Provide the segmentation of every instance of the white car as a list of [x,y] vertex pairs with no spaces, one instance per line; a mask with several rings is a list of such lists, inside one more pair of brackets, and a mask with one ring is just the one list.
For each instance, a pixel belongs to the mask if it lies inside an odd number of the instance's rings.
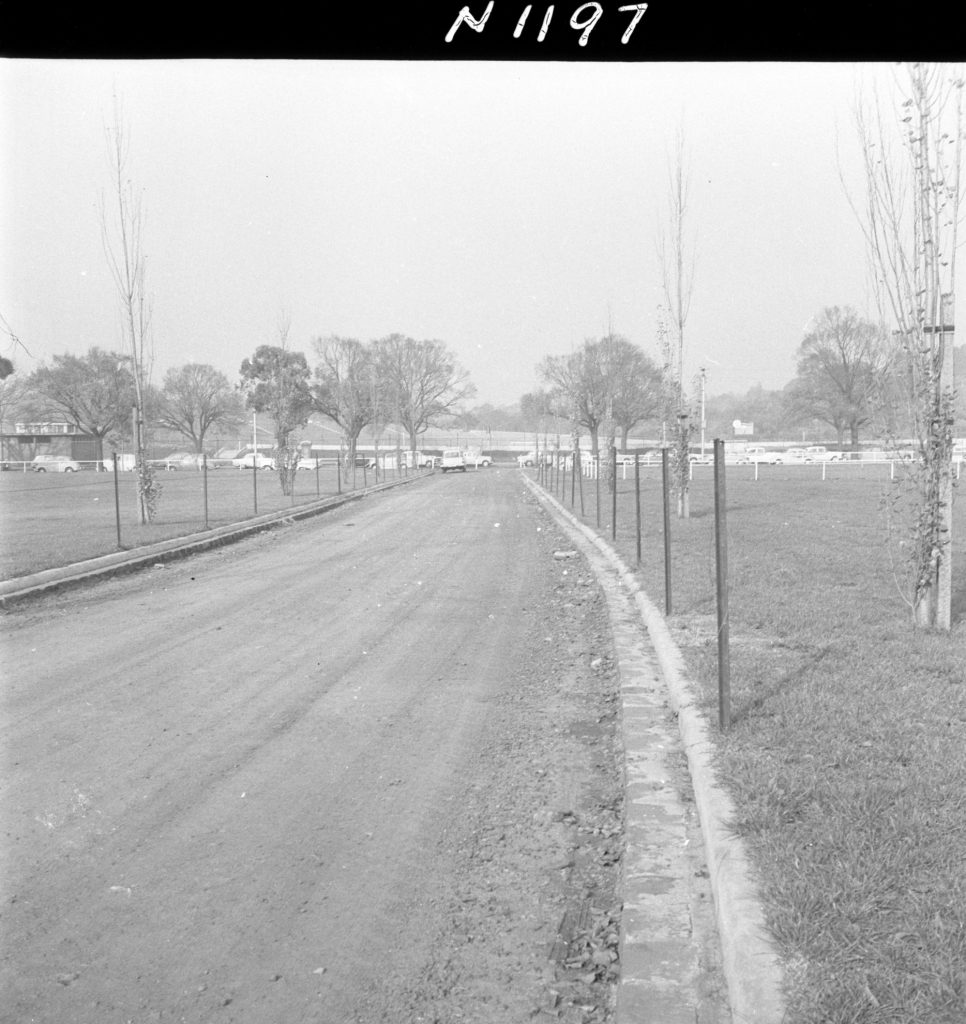
[[241,470],[256,468],[263,470],[274,470],[276,467],[275,459],[269,456],[263,455],[261,452],[255,453],[250,452],[232,460],[232,464]]
[[441,462],[441,467],[443,474],[450,470],[466,472],[466,464],[463,453],[460,449],[446,449],[442,451]]
[[78,462],[64,455],[57,455],[41,454],[32,459],[31,468],[34,472],[59,472],[68,473],[80,471],[81,467]]
[[483,453],[477,449],[468,449],[464,451],[464,458],[467,464],[471,464],[478,468],[481,467],[488,467],[492,464],[492,460],[490,456]]
[[804,448],[798,447],[794,447],[781,452],[776,453],[777,457],[774,464],[804,464],[813,461],[811,456]]
[[[538,453],[535,451],[531,451],[517,456],[518,465],[522,468],[528,466],[534,466],[538,464]],[[545,465],[552,465],[553,458],[550,452],[544,450],[542,456]]]
[[739,458],[739,464],[777,464],[779,453],[774,451],[769,451],[762,447],[749,447]]

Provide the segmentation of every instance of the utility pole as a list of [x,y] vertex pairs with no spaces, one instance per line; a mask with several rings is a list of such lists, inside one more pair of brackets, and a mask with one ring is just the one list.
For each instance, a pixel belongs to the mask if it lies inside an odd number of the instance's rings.
[[705,405],[705,396],[706,368],[700,367],[700,397],[701,409],[700,418],[701,440],[701,454],[703,459],[705,452],[705,432],[706,428]]

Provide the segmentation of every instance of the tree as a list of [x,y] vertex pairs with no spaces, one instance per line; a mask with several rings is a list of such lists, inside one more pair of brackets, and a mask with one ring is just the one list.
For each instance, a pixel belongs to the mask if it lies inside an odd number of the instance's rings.
[[358,439],[363,428],[373,422],[375,406],[375,363],[372,350],[356,339],[331,336],[324,339],[316,339],[313,344],[318,361],[315,368],[315,383],[312,388],[313,401],[316,409],[339,426],[343,432],[346,443],[348,468],[354,466]]
[[393,419],[408,433],[411,450],[416,450],[418,435],[442,417],[458,411],[460,403],[475,394],[475,389],[464,370],[459,367],[453,355],[441,341],[431,340],[418,341],[399,334],[392,334],[373,343],[376,374],[387,416]]
[[[569,354],[546,357],[538,367],[538,374],[549,387],[543,394],[547,413],[571,423],[574,443],[579,443],[579,428],[587,429],[593,454],[599,456],[601,433],[606,431],[608,448],[615,445],[617,429],[621,431],[622,447],[626,447],[628,434],[631,428],[660,409],[659,371],[655,365],[638,347],[622,336],[611,333],[600,339],[586,339],[580,348]],[[614,480],[609,476],[608,483],[613,486]]]
[[258,412],[267,412],[275,425],[275,444],[274,455],[283,495],[291,495],[299,454],[295,433],[306,424],[313,408],[313,401],[309,385],[310,373],[305,356],[301,353],[288,351],[286,347],[288,328],[286,324],[279,328],[281,344],[277,346],[265,345],[259,346],[251,359],[245,359],[241,365],[242,390],[246,393],[248,406]]
[[233,388],[227,376],[208,364],[193,363],[168,370],[165,376],[158,401],[156,420],[160,425],[176,431],[189,440],[196,452],[202,452],[206,434],[213,426],[222,425],[232,429],[243,421],[243,400]]
[[643,421],[659,416],[661,411],[661,373],[655,362],[640,349],[624,339],[614,337],[613,342],[615,349],[612,414],[615,423],[621,434],[621,450],[627,450],[629,432]]
[[587,339],[580,348],[567,355],[547,356],[537,367],[538,376],[549,386],[541,393],[544,403],[542,413],[545,418],[558,418],[586,429],[589,435],[593,454],[598,456],[600,431],[606,415],[608,397],[601,377],[592,339]]
[[9,426],[24,406],[29,394],[28,379],[16,374],[0,380],[0,433],[8,432],[4,428]]
[[860,429],[872,421],[876,407],[876,400],[882,391],[883,377],[889,356],[887,342],[882,328],[862,318],[850,307],[842,307],[825,307],[799,346],[797,357],[797,376],[786,389],[790,408],[799,415],[825,422],[835,429],[840,446],[844,444],[846,432],[852,447],[858,447]]
[[134,414],[133,442],[137,483],[139,522],[143,524],[153,520],[161,488],[146,456],[145,407],[150,374],[148,340],[150,314],[145,286],[145,258],[142,247],[142,211],[140,199],[135,193],[128,169],[128,145],[116,99],[114,125],[106,130],[111,180],[113,214],[109,214],[106,200],[102,196],[100,217],[104,250],[121,307],[122,325],[133,384]]
[[690,478],[689,452],[693,418],[689,400],[684,387],[685,328],[692,298],[695,260],[693,244],[688,243],[686,228],[690,183],[688,162],[683,133],[679,131],[676,142],[676,153],[669,165],[668,216],[667,229],[661,231],[658,242],[658,257],[661,270],[665,307],[659,314],[658,339],[663,358],[664,404],[665,435],[670,427],[672,441],[671,458],[679,517],[688,518]]
[[909,600],[917,627],[951,628],[952,427],[954,420],[954,386],[952,365],[955,265],[961,196],[962,112],[963,78],[961,68],[917,63],[905,66],[904,81],[896,80],[898,108],[890,126],[876,96],[872,110],[859,106],[855,115],[864,164],[865,198],[862,210],[853,205],[866,241],[884,320],[888,312],[896,325],[897,352],[894,362],[902,392],[906,395],[919,451],[908,478],[912,509],[908,522],[911,580]]
[[84,357],[67,354],[53,357],[50,365],[41,366],[29,376],[28,386],[47,406],[82,431],[96,438],[96,459],[103,461],[103,440],[113,434],[123,434],[127,432],[134,403],[134,384],[129,362],[121,354],[92,347]]

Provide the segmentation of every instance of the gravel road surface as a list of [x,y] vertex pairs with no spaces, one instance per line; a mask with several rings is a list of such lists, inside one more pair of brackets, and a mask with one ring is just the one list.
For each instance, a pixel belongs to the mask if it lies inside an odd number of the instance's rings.
[[511,469],[494,469],[427,478],[320,516],[169,565],[57,595],[3,613],[0,829],[0,1020],[18,1024],[404,1022],[612,1021],[617,959],[622,807],[616,676],[610,630],[597,582]]

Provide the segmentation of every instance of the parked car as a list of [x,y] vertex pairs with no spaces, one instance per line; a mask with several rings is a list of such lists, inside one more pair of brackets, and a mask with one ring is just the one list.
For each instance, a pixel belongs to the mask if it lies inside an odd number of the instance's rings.
[[438,462],[438,456],[431,455],[418,450],[407,450],[400,453],[401,461],[401,465],[406,468],[433,468]]
[[[173,471],[185,469],[193,470],[202,468],[206,457],[202,454],[183,452],[176,452],[170,454],[162,459],[152,460],[152,465],[167,471]],[[212,465],[209,461],[208,468],[217,468],[217,465]]]
[[481,467],[488,467],[492,464],[492,460],[490,456],[485,454],[479,449],[468,449],[464,451],[464,458],[467,464],[471,464],[478,468]]
[[31,467],[34,472],[60,472],[67,473],[80,471],[81,464],[65,455],[56,455],[42,454],[37,456],[32,460]]
[[463,453],[460,449],[446,449],[442,452],[441,463],[442,473],[459,470],[466,473],[466,464]]
[[779,453],[775,451],[769,451],[762,447],[749,447],[739,459],[739,464],[776,464]]
[[689,453],[689,463],[694,464],[708,465],[713,464],[713,458],[710,454],[696,453]]
[[207,463],[209,469],[233,466],[236,458],[240,457],[246,453],[248,449],[227,448],[223,447],[218,450],[208,458]]
[[798,447],[792,447],[776,454],[775,464],[804,464],[813,461],[811,456],[804,448]]
[[255,467],[262,470],[274,470],[276,467],[275,459],[269,456],[263,455],[261,452],[255,453],[250,452],[232,460],[232,464],[241,470],[248,469]]
[[[518,464],[521,468],[525,466],[534,466],[538,464],[538,453],[535,451],[531,451],[517,456],[517,460]],[[550,452],[544,450],[540,456],[546,466],[552,465],[553,457]]]

